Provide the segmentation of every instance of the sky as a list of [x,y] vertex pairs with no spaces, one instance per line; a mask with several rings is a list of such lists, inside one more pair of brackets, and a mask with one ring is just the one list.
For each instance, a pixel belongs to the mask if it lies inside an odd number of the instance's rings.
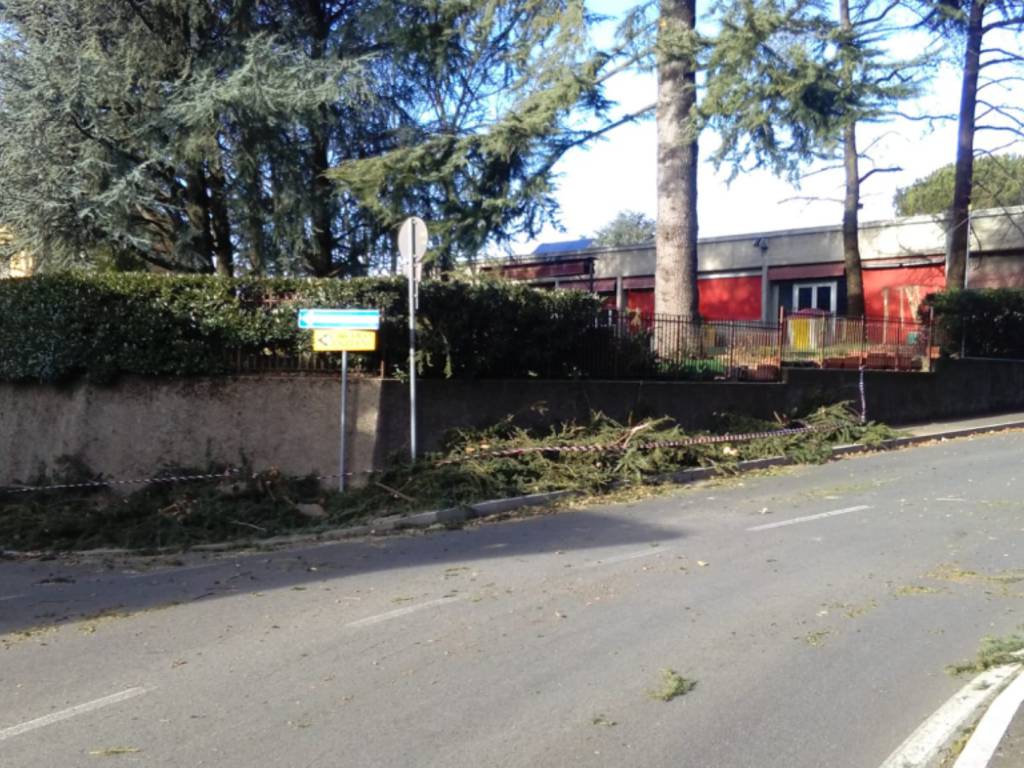
[[[511,246],[513,253],[529,254],[537,244],[589,236],[623,210],[634,210],[656,217],[656,136],[653,118],[618,128],[605,139],[582,149],[571,150],[556,167],[557,199],[565,232],[549,227],[533,240],[523,240]],[[728,168],[717,173],[705,157],[718,142],[715,136],[706,130],[700,140],[702,160],[698,180],[698,212],[700,237],[707,237],[839,224],[842,216],[843,175],[840,170],[818,173],[804,180],[799,189],[765,171],[745,174],[728,183]],[[956,121],[950,120],[934,125],[903,120],[893,124],[858,126],[858,144],[862,148],[877,140],[871,152],[878,167],[901,166],[901,172],[875,174],[863,184],[861,222],[891,218],[894,214],[892,202],[895,191],[956,158]],[[623,112],[639,109],[656,101],[655,73],[625,72],[608,81],[607,94]],[[914,107],[927,114],[956,114],[961,84],[956,66],[938,67],[931,88],[906,111]],[[635,3],[628,0],[590,0],[588,9],[615,19]],[[599,45],[610,40],[617,23],[614,19],[595,29],[595,39]],[[834,199],[808,201],[806,197]],[[920,43],[904,42],[907,47]]]

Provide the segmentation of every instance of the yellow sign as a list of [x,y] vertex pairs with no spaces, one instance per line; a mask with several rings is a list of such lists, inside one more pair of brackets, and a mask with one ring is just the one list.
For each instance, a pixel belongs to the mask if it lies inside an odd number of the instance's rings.
[[376,332],[371,330],[331,329],[313,330],[313,350],[322,352],[345,351],[359,352],[372,351],[376,350]]

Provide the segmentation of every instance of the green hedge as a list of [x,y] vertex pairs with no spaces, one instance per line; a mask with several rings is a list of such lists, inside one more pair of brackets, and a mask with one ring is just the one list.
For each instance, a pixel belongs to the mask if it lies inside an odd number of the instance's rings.
[[[106,381],[122,373],[149,375],[208,375],[233,371],[231,359],[237,352],[267,355],[291,355],[310,350],[310,333],[297,328],[297,310],[302,307],[380,307],[384,316],[377,354],[356,357],[355,363],[375,372],[383,360],[389,375],[407,369],[406,285],[403,278],[329,279],[268,279],[114,273],[71,272],[0,281],[0,381],[64,381],[84,375]],[[594,296],[573,292],[542,292],[522,285],[499,282],[439,281],[422,284],[420,296],[420,372],[427,376],[500,377],[587,375],[578,365],[577,342],[591,325],[599,303]]]
[[968,356],[1006,358],[1024,358],[1024,289],[999,288],[995,289],[950,291],[929,295],[924,302],[924,311],[933,308],[940,343],[947,354],[964,354]]

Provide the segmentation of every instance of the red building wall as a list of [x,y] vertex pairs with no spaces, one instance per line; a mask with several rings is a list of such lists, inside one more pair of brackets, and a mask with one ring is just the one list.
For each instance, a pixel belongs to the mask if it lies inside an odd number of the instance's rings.
[[707,320],[761,320],[761,301],[762,296],[760,275],[736,277],[708,278],[698,280],[700,315]]
[[[699,303],[699,310],[702,317],[707,320],[761,320],[761,283],[760,276],[754,276],[703,278],[698,279]],[[652,288],[626,288],[626,303],[629,310],[636,311],[646,315],[654,313],[654,292]]]
[[879,269],[863,269],[863,276],[865,303],[865,314],[869,317],[916,321],[918,308],[928,294],[942,290],[945,285],[944,265],[939,264],[910,267],[899,267]]
[[[930,293],[942,290],[945,284],[944,267],[940,264],[918,266],[866,269],[863,272],[866,314],[870,317],[916,321],[918,308],[925,297]],[[705,320],[759,320],[761,316],[761,277],[755,276],[703,278],[698,280],[700,313]],[[626,304],[628,309],[645,314],[654,314],[654,292],[647,280],[645,285],[626,289]]]
[[626,291],[626,308],[631,311],[644,315],[651,315],[654,311],[654,292],[653,288],[648,288],[644,289],[630,289]]

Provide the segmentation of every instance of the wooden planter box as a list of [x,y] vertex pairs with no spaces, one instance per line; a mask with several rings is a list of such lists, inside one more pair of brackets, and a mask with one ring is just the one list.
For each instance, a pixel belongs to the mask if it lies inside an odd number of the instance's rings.
[[859,355],[848,355],[841,357],[829,357],[825,358],[823,367],[835,369],[856,370],[860,369],[861,359]]
[[750,379],[753,381],[775,381],[779,379],[780,375],[780,370],[778,366],[761,364],[757,366],[754,370],[750,372]]
[[896,369],[896,355],[889,353],[877,353],[869,352],[866,357],[865,366],[866,368],[878,370],[892,370]]
[[898,370],[907,371],[919,371],[922,367],[922,363],[919,357],[907,354],[897,355],[896,364]]
[[859,370],[862,364],[862,359],[860,355],[850,355],[844,358],[844,363],[843,367],[846,369],[855,370]]

